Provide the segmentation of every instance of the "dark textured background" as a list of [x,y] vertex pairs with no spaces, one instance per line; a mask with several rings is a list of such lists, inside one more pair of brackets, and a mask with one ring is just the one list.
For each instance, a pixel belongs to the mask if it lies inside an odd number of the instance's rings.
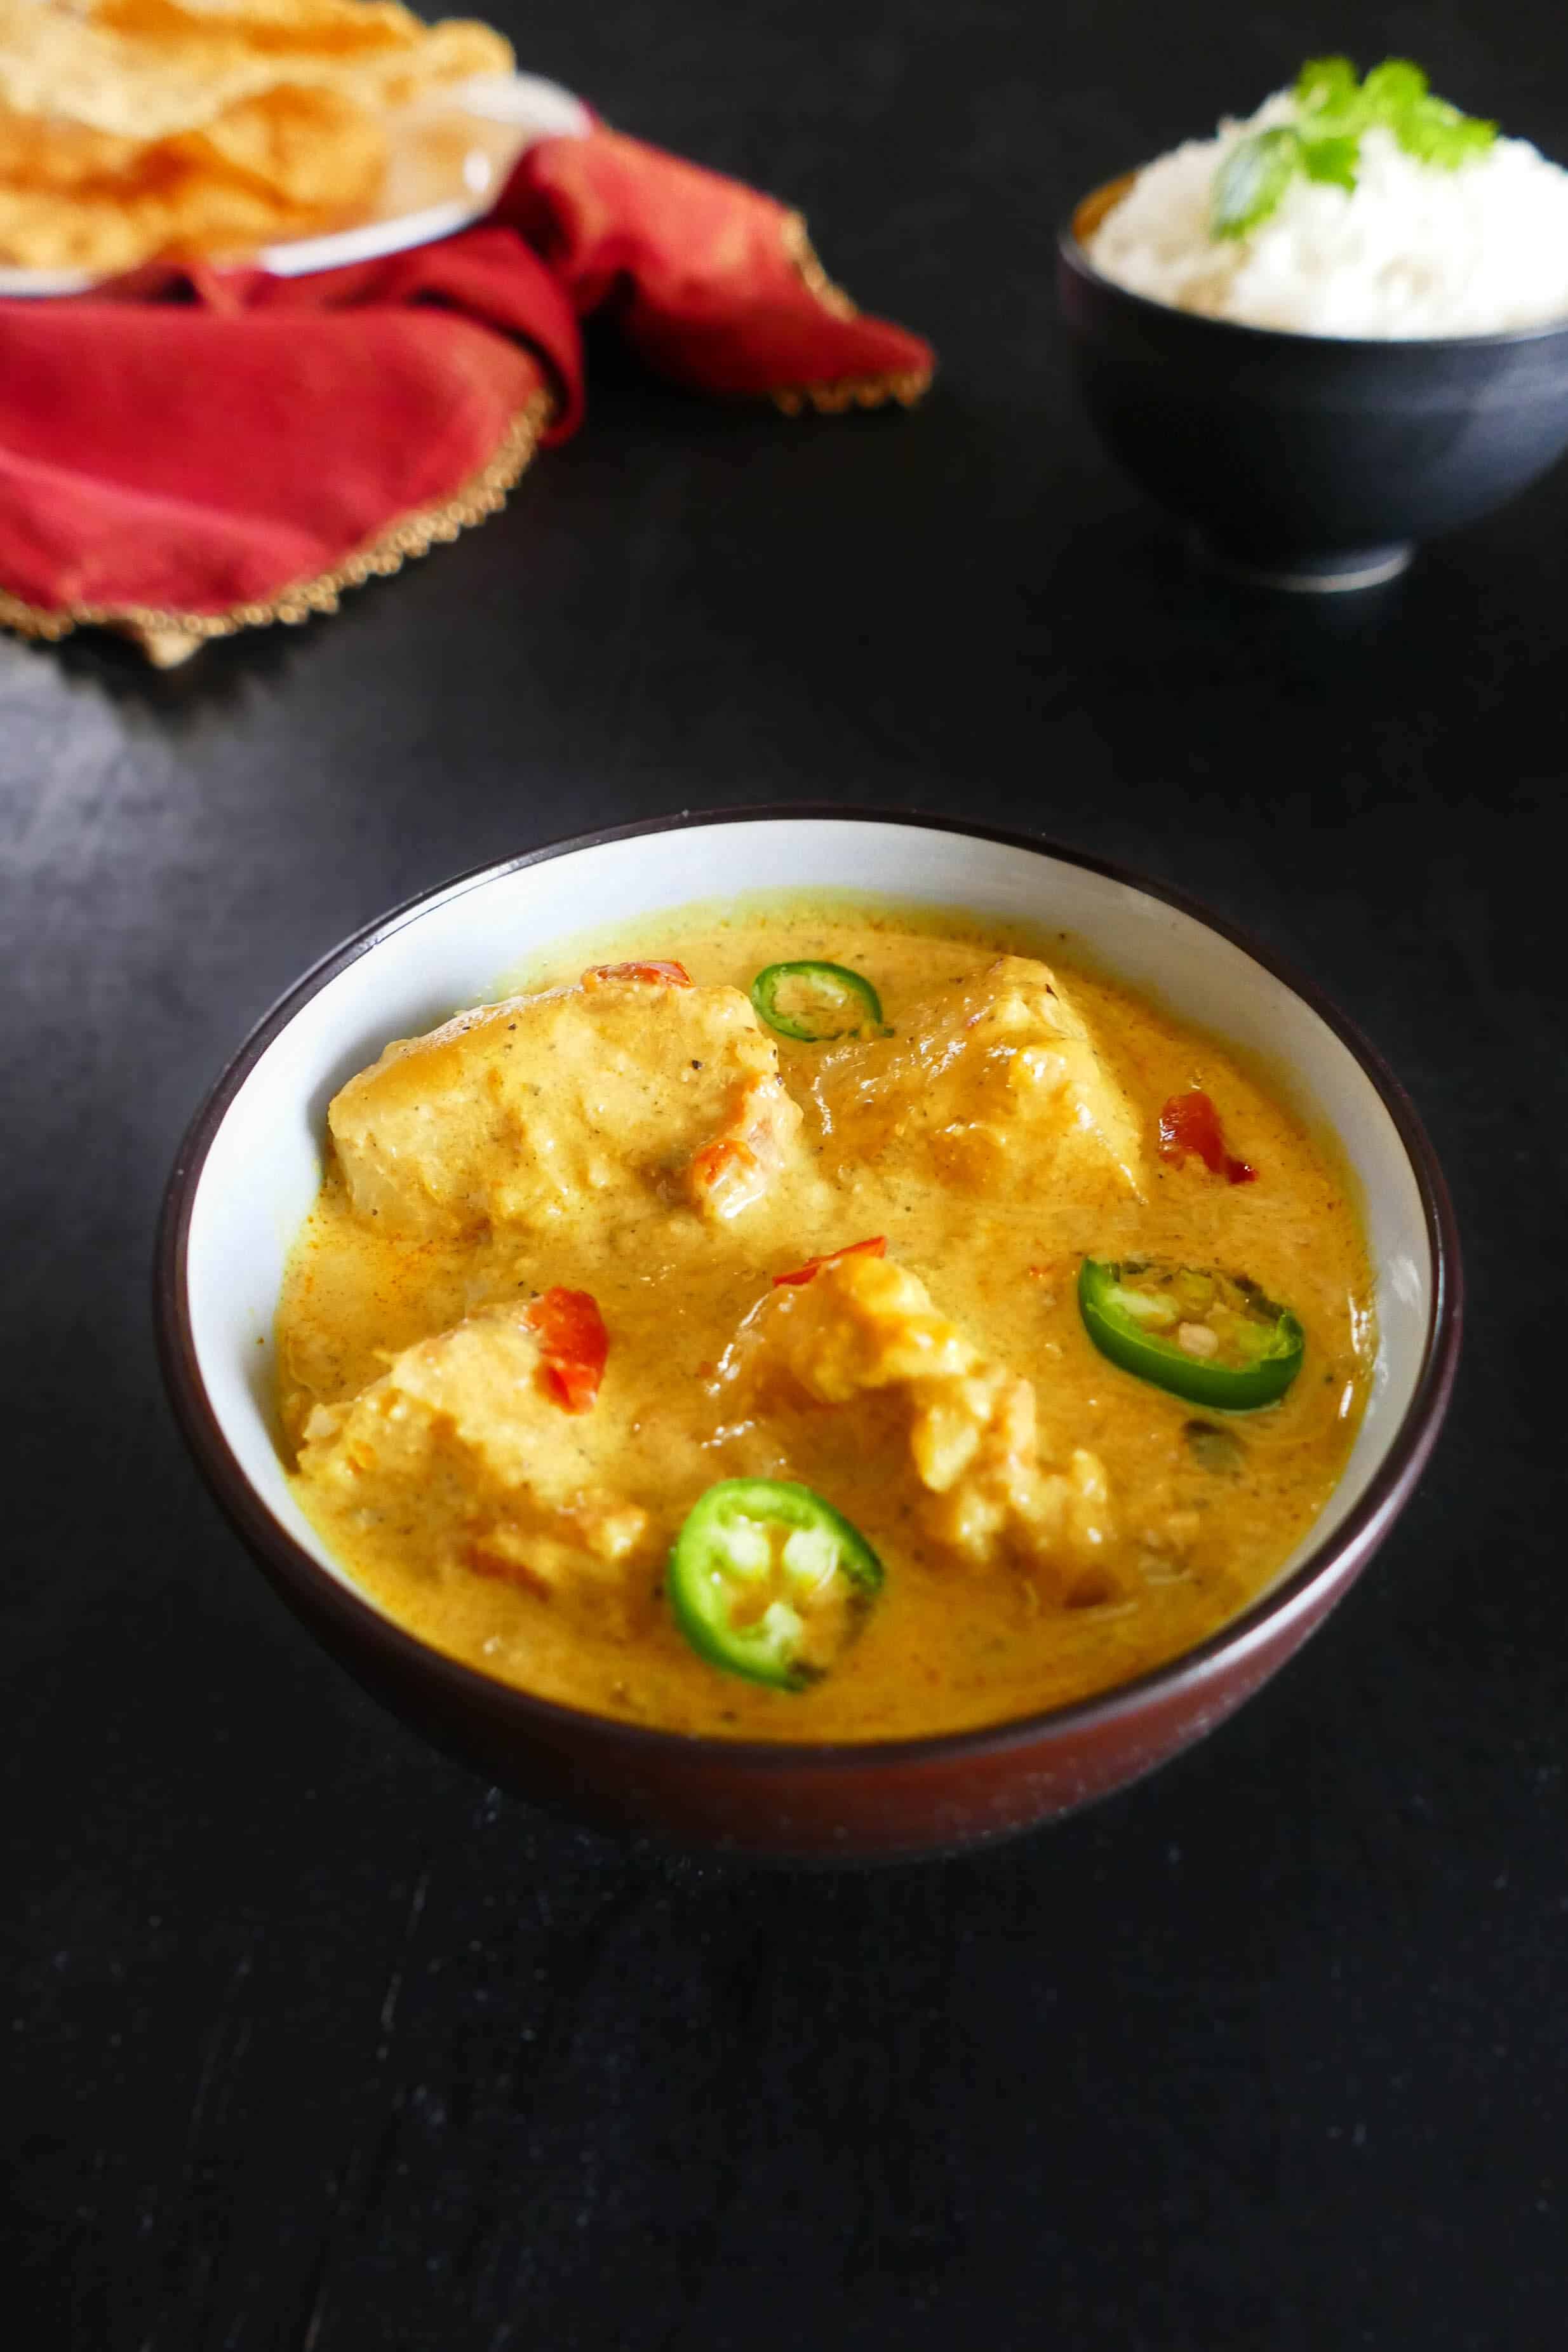
[[[1384,598],[1322,608],[1254,602],[1191,575],[1173,534],[1109,471],[1075,414],[1051,289],[1053,223],[1083,188],[1262,92],[1354,24],[1327,10],[919,0],[603,0],[594,11],[514,12],[524,60],[587,91],[611,118],[800,203],[835,275],[938,341],[945,372],[918,415],[811,422],[715,411],[603,371],[581,438],[538,463],[502,519],[306,630],[247,637],[162,678],[104,642],[0,649],[8,986],[5,1744],[16,1759],[5,1893],[16,2270],[5,2306],[22,2352],[734,2352],[934,2347],[1533,2352],[1559,2340],[1568,2282],[1565,1782],[1568,1668],[1561,1485],[1564,898],[1559,821],[1568,624],[1568,473],[1438,550]],[[1457,1404],[1432,1474],[1374,1570],[1301,1660],[1207,1747],[1101,1811],[985,1858],[860,1877],[761,1877],[615,1850],[495,1798],[382,1717],[295,1630],[222,1527],[176,1444],[152,1366],[145,1276],[160,1184],[194,1101],[268,1000],[342,933],[450,872],[564,832],[688,805],[797,795],[904,803],[1032,827],[1181,883],[1315,970],[1388,1054],[1416,1093],[1458,1194],[1474,1306]],[[1388,9],[1363,42],[1422,56],[1451,94],[1568,154],[1568,26],[1556,8]]]

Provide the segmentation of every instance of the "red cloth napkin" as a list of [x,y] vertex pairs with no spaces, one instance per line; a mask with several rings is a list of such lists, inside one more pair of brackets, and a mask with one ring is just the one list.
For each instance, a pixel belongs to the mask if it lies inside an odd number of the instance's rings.
[[931,380],[931,348],[904,330],[862,315],[822,274],[799,217],[768,197],[599,126],[585,137],[545,140],[525,154],[495,215],[444,243],[304,279],[161,266],[77,299],[0,302],[0,623],[50,638],[87,622],[124,628],[166,663],[236,627],[335,609],[340,589],[398,565],[498,508],[537,446],[575,431],[583,409],[581,315],[603,309],[650,367],[701,393],[770,398],[787,410],[912,402]]

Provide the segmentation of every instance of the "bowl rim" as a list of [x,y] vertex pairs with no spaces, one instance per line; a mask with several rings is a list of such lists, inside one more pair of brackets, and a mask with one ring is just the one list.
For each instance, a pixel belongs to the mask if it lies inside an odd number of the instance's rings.
[[[1304,1617],[1309,1622],[1365,1564],[1409,1497],[1436,1442],[1455,1380],[1463,1316],[1463,1280],[1457,1222],[1446,1181],[1413,1101],[1381,1055],[1315,982],[1183,890],[1039,835],[913,809],[789,802],[680,812],[572,835],[476,866],[401,902],[326,953],[273,1003],[232,1056],[194,1114],[176,1154],[162,1202],[152,1265],[153,1315],[159,1365],[176,1423],[211,1492],[241,1542],[288,1596],[294,1593],[389,1666],[434,1682],[451,1698],[503,1721],[507,1734],[585,1735],[635,1759],[721,1757],[733,1769],[764,1774],[867,1770],[992,1755],[1113,1723],[1168,1698],[1191,1698]],[[538,1696],[449,1656],[412,1634],[316,1560],[275,1517],[233,1454],[200,1374],[190,1312],[187,1256],[191,1219],[208,1155],[232,1105],[256,1063],[309,1001],[349,966],[435,906],[520,871],[586,850],[659,834],[779,820],[878,824],[967,837],[1083,869],[1169,906],[1238,948],[1313,1010],[1362,1068],[1392,1119],[1421,1198],[1433,1268],[1432,1298],[1419,1370],[1409,1404],[1364,1494],[1343,1522],[1284,1579],[1195,1646],[1103,1693],[999,1722],[893,1739],[820,1742],[737,1739],[635,1723]]]
[[1458,335],[1411,337],[1359,337],[1323,335],[1302,330],[1260,326],[1189,310],[1138,292],[1103,273],[1093,263],[1078,236],[1075,224],[1084,205],[1123,179],[1130,183],[1147,165],[1140,165],[1091,188],[1074,204],[1056,234],[1059,257],[1100,289],[1155,317],[1180,319],[1254,343],[1307,347],[1351,355],[1390,352],[1430,356],[1451,351],[1505,350],[1568,335],[1568,316],[1526,327]]

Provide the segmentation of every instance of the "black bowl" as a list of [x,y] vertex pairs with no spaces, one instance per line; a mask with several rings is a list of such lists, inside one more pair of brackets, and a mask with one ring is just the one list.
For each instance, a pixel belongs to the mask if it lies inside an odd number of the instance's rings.
[[1079,376],[1089,414],[1106,446],[1145,490],[1195,527],[1207,551],[1224,566],[1276,586],[1322,590],[1372,585],[1405,568],[1417,542],[1487,514],[1546,470],[1568,446],[1568,323],[1491,335],[1408,341],[1348,340],[1253,328],[1181,310],[1121,289],[1093,268],[1082,245],[1131,184],[1124,178],[1084,199],[1059,239],[1058,297],[1076,345]]
[[[1217,1726],[1298,1649],[1361,1572],[1404,1508],[1436,1438],[1455,1374],[1462,1308],[1458,1241],[1445,1185],[1414,1109],[1374,1051],[1317,990],[1173,891],[1036,840],[925,814],[781,808],[685,814],[530,851],[432,890],[362,931],[305,975],[238,1051],[181,1147],[166,1198],[156,1277],[159,1349],[174,1408],[201,1469],[260,1567],[325,1648],[401,1717],[495,1781],[595,1823],[764,1858],[846,1861],[918,1856],[983,1843],[1066,1812],[1141,1776]],[[1235,1000],[1241,1037],[1269,1038],[1273,1061],[1345,1138],[1379,1262],[1380,1377],[1363,1431],[1363,1462],[1294,1566],[1202,1643],[1129,1682],[1083,1700],[990,1726],[894,1740],[812,1745],[692,1736],[601,1717],[530,1695],[432,1648],[382,1613],[311,1537],[291,1498],[270,1412],[269,1334],[288,1240],[320,1180],[316,1144],[328,1096],[381,1045],[485,993],[497,971],[550,938],[689,900],[791,885],[1036,915],[1111,967],[1157,961],[1173,1009]]]

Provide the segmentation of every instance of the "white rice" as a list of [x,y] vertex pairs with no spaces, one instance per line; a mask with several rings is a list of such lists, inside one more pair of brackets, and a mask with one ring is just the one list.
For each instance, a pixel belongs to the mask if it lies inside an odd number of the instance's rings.
[[1213,141],[1189,142],[1146,167],[1087,243],[1088,256],[1103,276],[1156,301],[1250,325],[1345,338],[1403,339],[1497,332],[1568,319],[1568,174],[1524,141],[1500,138],[1481,155],[1451,171],[1417,162],[1381,126],[1363,132],[1355,191],[1293,177],[1273,215],[1242,239],[1214,239],[1207,222],[1216,171],[1233,147],[1253,131],[1296,119],[1292,98],[1279,92],[1246,121],[1226,121]]

